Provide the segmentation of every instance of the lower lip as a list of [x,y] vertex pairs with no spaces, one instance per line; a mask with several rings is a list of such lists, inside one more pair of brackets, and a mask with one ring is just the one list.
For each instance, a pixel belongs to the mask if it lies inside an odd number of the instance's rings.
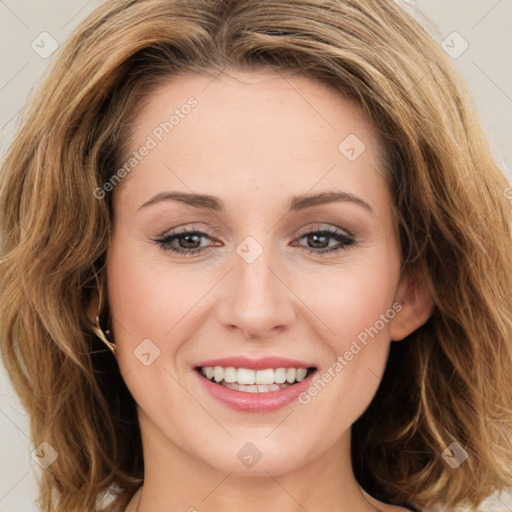
[[212,382],[196,372],[197,376],[208,393],[216,399],[224,404],[237,411],[255,413],[270,412],[284,407],[298,399],[298,396],[310,386],[316,370],[308,375],[304,380],[277,391],[271,391],[259,393],[253,393],[233,390]]

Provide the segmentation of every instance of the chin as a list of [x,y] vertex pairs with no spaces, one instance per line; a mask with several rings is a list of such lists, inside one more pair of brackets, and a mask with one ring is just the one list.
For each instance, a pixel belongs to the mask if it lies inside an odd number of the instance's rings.
[[292,472],[300,468],[310,460],[321,454],[318,443],[312,443],[310,448],[306,439],[312,440],[314,436],[298,437],[293,432],[288,432],[283,429],[279,435],[272,431],[273,427],[260,430],[256,432],[252,429],[246,429],[246,435],[242,432],[237,432],[237,434],[221,443],[213,444],[211,438],[204,439],[202,444],[207,445],[207,449],[200,453],[195,449],[195,457],[202,461],[207,465],[218,471],[239,476],[268,477],[269,473],[276,476]]

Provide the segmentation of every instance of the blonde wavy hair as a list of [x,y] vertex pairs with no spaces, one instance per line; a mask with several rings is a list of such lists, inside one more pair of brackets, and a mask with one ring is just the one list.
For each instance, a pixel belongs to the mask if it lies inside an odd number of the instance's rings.
[[[113,501],[109,509],[122,511],[144,479],[142,448],[134,400],[125,386],[115,359],[91,330],[86,311],[97,288],[96,273],[105,287],[105,261],[111,233],[112,205],[110,193],[101,201],[93,192],[106,183],[123,161],[135,109],[154,88],[179,73],[216,74],[226,69],[253,70],[262,68],[291,71],[333,86],[344,96],[354,99],[368,113],[384,140],[387,172],[400,234],[403,269],[414,268],[426,281],[436,308],[427,323],[400,343],[393,343],[385,375],[372,403],[352,427],[352,459],[356,477],[365,491],[385,502],[420,507],[470,505],[473,511],[491,492],[505,488],[512,482],[512,204],[504,195],[509,184],[493,159],[465,85],[443,52],[417,19],[392,0],[112,0],[99,6],[62,46],[50,71],[25,110],[17,135],[3,162],[0,213],[0,333],[2,357],[17,394],[29,415],[33,445],[46,441],[58,452],[58,459],[41,474],[39,504],[44,512],[76,512],[101,508],[98,500],[110,489]],[[469,458],[455,471],[442,459],[442,452],[455,440],[467,451]]]

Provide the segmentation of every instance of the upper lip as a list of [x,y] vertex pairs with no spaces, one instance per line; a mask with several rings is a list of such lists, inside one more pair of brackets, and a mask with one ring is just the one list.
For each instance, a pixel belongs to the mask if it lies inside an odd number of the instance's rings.
[[295,368],[317,368],[314,364],[307,362],[276,356],[268,356],[255,359],[244,356],[232,356],[230,357],[206,360],[197,364],[196,367],[213,367],[218,366],[226,368],[227,367],[244,368],[258,370],[258,369]]

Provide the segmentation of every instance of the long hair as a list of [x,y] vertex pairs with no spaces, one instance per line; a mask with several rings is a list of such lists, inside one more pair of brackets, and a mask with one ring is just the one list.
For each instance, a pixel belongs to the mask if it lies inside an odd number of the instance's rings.
[[[0,205],[0,333],[2,356],[15,389],[30,417],[31,438],[35,446],[46,440],[59,456],[41,475],[39,502],[43,512],[76,512],[100,508],[98,499],[110,489],[114,499],[111,510],[122,510],[143,480],[142,446],[134,401],[125,385],[116,362],[91,330],[86,311],[97,285],[96,274],[105,286],[105,262],[111,233],[112,205],[110,192],[102,200],[93,192],[103,186],[122,164],[134,112],[155,87],[179,73],[217,74],[228,69],[290,71],[330,85],[344,97],[354,99],[370,117],[384,142],[386,171],[400,235],[402,269],[415,269],[426,282],[434,301],[434,311],[428,322],[400,343],[393,343],[384,377],[373,401],[352,427],[352,460],[356,478],[365,490],[382,501],[419,506],[468,504],[476,508],[486,496],[512,483],[512,216],[505,178],[493,159],[467,88],[442,50],[415,17],[393,0],[110,0],[99,6],[62,46],[53,65],[24,112],[19,129],[3,163]],[[455,471],[448,465],[442,453],[456,441],[469,456]]]

